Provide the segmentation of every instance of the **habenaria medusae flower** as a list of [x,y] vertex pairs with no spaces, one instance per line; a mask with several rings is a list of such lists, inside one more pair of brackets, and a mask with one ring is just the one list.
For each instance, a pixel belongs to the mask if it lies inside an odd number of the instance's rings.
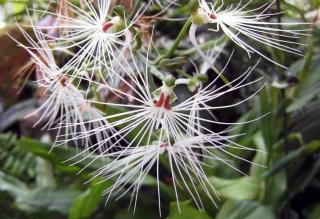
[[[136,206],[139,192],[152,168],[156,169],[156,178],[158,190],[159,211],[161,215],[161,198],[160,187],[161,181],[165,179],[160,174],[161,168],[164,168],[160,161],[160,157],[164,157],[172,179],[170,183],[173,185],[178,206],[180,198],[179,187],[184,186],[186,190],[190,195],[199,209],[203,209],[204,207],[198,191],[200,186],[205,193],[214,204],[216,204],[214,196],[218,195],[202,167],[203,160],[207,158],[213,160],[221,160],[211,150],[217,147],[222,147],[223,143],[221,143],[222,139],[218,135],[214,136],[200,136],[189,138],[183,138],[173,143],[165,135],[163,128],[160,133],[160,139],[151,143],[150,145],[128,148],[123,151],[114,152],[109,154],[108,157],[114,158],[114,161],[104,166],[95,172],[95,176],[103,176],[106,180],[113,179],[115,183],[104,192],[108,195],[108,199],[113,196],[119,199],[131,191],[131,204],[134,200],[134,210]],[[212,138],[216,146],[205,146],[208,142],[205,138]],[[202,151],[204,149],[207,151]]]
[[300,50],[292,46],[305,46],[297,41],[297,39],[306,34],[305,33],[309,29],[280,29],[279,26],[288,27],[293,26],[306,25],[306,23],[280,23],[271,21],[269,22],[263,20],[266,19],[279,14],[280,13],[266,13],[273,3],[267,3],[262,6],[255,9],[246,9],[251,1],[250,2],[242,6],[242,1],[235,6],[231,5],[225,8],[223,4],[219,5],[216,0],[215,2],[206,0],[194,0],[190,5],[192,13],[193,22],[190,29],[189,34],[191,41],[203,57],[203,54],[196,39],[196,31],[198,27],[207,24],[216,25],[208,30],[210,31],[217,32],[221,30],[235,43],[246,51],[250,55],[252,53],[256,53],[273,63],[285,68],[287,68],[273,60],[261,52],[248,42],[247,42],[241,37],[247,37],[257,42],[283,51],[302,56]]
[[227,160],[220,158],[218,154],[221,149],[225,150],[229,147],[243,150],[248,148],[229,144],[235,136],[226,136],[226,131],[213,134],[203,134],[190,137],[185,136],[173,142],[165,133],[164,129],[160,130],[159,139],[148,145],[143,146],[126,148],[122,151],[113,152],[108,154],[107,158],[113,158],[115,159],[95,172],[95,177],[102,176],[107,180],[113,179],[115,183],[105,191],[108,201],[113,195],[117,200],[131,192],[131,201],[134,211],[136,207],[139,193],[147,178],[152,179],[150,178],[151,170],[155,170],[155,177],[157,184],[157,191],[159,210],[161,216],[161,185],[166,179],[160,173],[167,172],[162,169],[169,170],[169,175],[171,179],[169,183],[173,185],[175,198],[176,198],[179,211],[180,211],[179,201],[185,197],[185,194],[189,194],[196,206],[200,209],[204,209],[204,205],[200,193],[206,195],[216,207],[219,195],[214,186],[214,181],[207,176],[203,166],[210,167],[210,161],[214,161],[221,162],[235,169]]
[[[27,41],[29,45],[27,46],[19,42],[12,37],[12,39],[16,41],[20,47],[24,48],[30,55],[35,66],[37,80],[36,81],[39,89],[43,91],[43,95],[41,99],[44,99],[40,107],[28,116],[39,114],[39,118],[35,125],[42,123],[44,123],[43,128],[52,129],[57,130],[57,136],[53,148],[57,146],[64,145],[69,142],[80,143],[82,147],[86,148],[91,142],[92,136],[88,136],[89,130],[108,124],[108,121],[104,119],[104,116],[102,112],[94,107],[89,101],[85,99],[83,92],[78,87],[74,86],[71,80],[63,73],[66,71],[65,67],[59,67],[46,40],[45,41],[44,35],[34,30],[35,40],[23,29],[18,25],[21,32]],[[108,138],[110,133],[113,134],[116,130],[112,128],[94,133],[95,141],[99,141],[103,139]],[[99,149],[104,151],[104,149],[108,144],[104,144]],[[81,131],[81,136],[76,134]]]
[[56,63],[55,59],[43,35],[34,30],[34,34],[37,42],[22,28],[18,25],[21,32],[27,41],[29,45],[25,45],[19,42],[12,37],[12,39],[16,41],[18,45],[26,50],[30,54],[32,61],[35,65],[37,80],[36,82],[39,88],[40,88],[44,91],[44,95],[48,97],[37,111],[32,114],[40,113],[40,118],[36,124],[40,123],[44,120],[48,120],[44,127],[52,127],[55,123],[60,113],[61,114],[68,113],[70,109],[75,106],[78,99],[82,96],[78,89],[71,84],[69,79],[65,77],[63,73],[64,69],[59,67]]
[[[231,140],[233,136],[226,136],[227,130],[217,134],[202,123],[211,123],[229,125],[238,123],[227,123],[216,121],[214,117],[210,118],[201,117],[201,112],[233,107],[237,106],[254,96],[254,94],[243,101],[234,104],[222,106],[212,106],[212,101],[226,94],[259,82],[260,78],[251,82],[245,82],[253,68],[248,69],[248,71],[224,86],[217,88],[213,86],[219,76],[206,86],[200,86],[192,96],[186,99],[178,99],[174,93],[176,82],[172,77],[167,77],[162,86],[154,91],[150,90],[149,75],[146,67],[143,74],[138,68],[131,69],[131,73],[126,74],[127,79],[119,78],[122,82],[132,89],[131,93],[111,88],[113,92],[122,97],[122,101],[127,99],[127,103],[104,102],[93,101],[97,104],[101,104],[107,107],[119,107],[126,110],[104,118],[108,120],[114,120],[108,125],[119,128],[115,136],[120,134],[119,139],[113,146],[99,156],[95,156],[95,152],[99,145],[109,141],[112,136],[86,149],[96,159],[107,156],[113,158],[113,162],[101,168],[96,174],[107,179],[114,178],[115,182],[106,192],[110,198],[112,194],[121,197],[128,192],[132,191],[132,199],[136,205],[137,197],[143,182],[152,167],[156,166],[158,187],[160,183],[159,168],[159,158],[162,154],[167,156],[177,200],[179,199],[177,183],[184,186],[199,208],[204,208],[197,189],[199,185],[213,202],[215,202],[213,197],[216,193],[202,168],[202,159],[218,160],[233,168],[235,168],[211,150],[216,150],[234,158],[247,161],[239,156],[228,151],[227,147],[243,150],[252,150],[236,143]],[[120,139],[131,137],[127,144],[119,147]],[[110,126],[97,128],[97,132]],[[109,151],[114,147],[118,147],[115,152]]]
[[[214,88],[214,84],[218,79],[218,77],[206,86],[201,87],[190,97],[184,100],[176,97],[175,92],[176,80],[171,77],[167,77],[160,88],[154,90],[150,90],[148,66],[145,68],[144,73],[139,70],[135,64],[133,69],[129,69],[130,64],[126,64],[127,73],[125,77],[120,77],[121,82],[130,88],[132,92],[124,92],[119,89],[109,87],[110,90],[122,97],[121,100],[126,100],[127,103],[92,101],[96,104],[100,104],[109,107],[119,107],[126,110],[106,117],[108,121],[113,120],[108,126],[102,127],[96,130],[101,132],[101,129],[108,129],[110,126],[115,127],[119,127],[117,134],[120,135],[122,140],[134,134],[128,146],[139,145],[143,142],[148,145],[154,140],[155,134],[161,129],[165,129],[167,134],[175,141],[186,135],[191,137],[195,134],[199,135],[204,131],[213,134],[215,134],[202,123],[221,124],[228,124],[214,120],[214,118],[210,119],[203,118],[199,116],[201,112],[233,107],[237,106],[247,100],[247,99],[235,104],[224,106],[210,106],[214,100],[228,93],[231,93],[242,88],[259,82],[261,78],[251,82],[245,82],[253,68],[249,68],[244,74],[225,85],[218,88]],[[104,144],[111,139],[107,138],[91,147],[95,148],[99,144]]]
[[[56,17],[59,23],[52,26],[47,26],[35,27],[38,31],[43,33],[46,37],[53,49],[64,51],[64,50],[75,49],[76,52],[66,65],[71,69],[67,72],[71,78],[79,78],[89,80],[93,80],[94,76],[104,80],[110,75],[118,73],[113,70],[113,65],[119,61],[119,57],[122,57],[125,50],[129,47],[133,37],[129,30],[139,17],[143,8],[139,9],[134,17],[128,23],[125,19],[125,12],[121,9],[114,10],[116,16],[111,16],[111,0],[99,0],[95,1],[86,0],[82,1],[85,8],[81,8],[66,0],[65,2],[74,16],[66,16],[59,13],[55,13],[44,11],[39,11],[45,14]],[[52,29],[62,30],[62,34],[56,37],[52,36],[46,36],[45,32]],[[84,76],[84,71],[91,71],[88,77]],[[96,71],[100,74],[97,76],[92,73]],[[33,9],[35,12],[40,10]]]

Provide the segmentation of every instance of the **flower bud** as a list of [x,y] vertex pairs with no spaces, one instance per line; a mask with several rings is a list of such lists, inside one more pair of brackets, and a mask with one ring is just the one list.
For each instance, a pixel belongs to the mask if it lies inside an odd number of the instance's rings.
[[204,74],[200,74],[195,76],[189,80],[188,87],[189,91],[193,93],[194,92],[196,91],[203,82],[207,82],[208,80],[208,76]]
[[175,84],[176,78],[174,76],[170,75],[169,75],[165,78],[164,83],[166,86],[171,87],[175,86]]
[[175,57],[171,59],[164,59],[160,61],[159,66],[161,69],[169,71],[173,71],[179,68],[187,62],[185,57]]
[[115,16],[117,17],[113,17],[112,20],[113,25],[112,28],[112,32],[116,33],[121,31],[125,29],[126,27],[126,25],[123,19],[124,18],[119,17],[121,16]]
[[199,7],[199,3],[198,0],[192,0],[189,4],[189,9],[191,13],[192,14],[196,13]]
[[205,13],[199,6],[198,0],[194,0],[190,2],[189,7],[190,10],[192,15],[192,22],[196,25],[201,26],[206,24],[210,22],[209,21],[208,17]]

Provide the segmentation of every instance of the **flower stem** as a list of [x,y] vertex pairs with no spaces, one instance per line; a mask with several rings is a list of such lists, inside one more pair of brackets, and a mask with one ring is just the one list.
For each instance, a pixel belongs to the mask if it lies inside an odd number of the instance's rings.
[[171,48],[164,54],[161,56],[156,60],[155,59],[155,64],[158,65],[161,61],[162,60],[167,58],[171,58],[173,56],[181,41],[186,34],[192,22],[192,18],[190,17],[186,22],[180,32]]

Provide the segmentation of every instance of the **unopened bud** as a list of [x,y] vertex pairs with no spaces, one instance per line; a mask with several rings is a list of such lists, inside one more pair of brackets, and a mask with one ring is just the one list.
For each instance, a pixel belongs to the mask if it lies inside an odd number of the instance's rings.
[[169,87],[171,88],[171,87],[175,86],[175,84],[176,78],[174,76],[170,75],[166,76],[166,77],[164,81],[164,84]]
[[199,3],[198,0],[192,0],[189,5],[189,9],[192,15],[192,22],[197,25],[200,26],[207,24],[209,21],[208,17],[203,10],[199,7]]
[[159,66],[162,69],[168,71],[174,71],[179,68],[183,65],[187,63],[187,61],[185,57],[174,57],[176,58],[168,59],[164,59],[160,61]]

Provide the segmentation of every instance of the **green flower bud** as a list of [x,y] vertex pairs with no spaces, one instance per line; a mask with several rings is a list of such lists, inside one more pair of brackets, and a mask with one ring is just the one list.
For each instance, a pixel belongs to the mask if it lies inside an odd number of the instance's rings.
[[187,87],[188,87],[188,90],[193,93],[194,92],[195,92],[197,88],[198,88],[200,84],[198,80],[194,77],[195,78],[190,79],[190,80]]
[[199,8],[198,8],[196,13],[192,15],[192,22],[197,25],[200,26],[204,25],[210,22],[209,21],[209,20],[207,15]]
[[183,65],[186,64],[187,61],[185,57],[174,57],[176,58],[169,59],[165,59],[161,60],[160,64],[159,62],[159,67],[164,70],[170,71],[174,71],[179,68]]
[[189,11],[190,9],[191,14],[195,14],[197,11],[199,7],[199,3],[198,0],[192,0],[189,4]]
[[166,76],[166,77],[164,81],[164,84],[169,87],[171,87],[175,86],[175,84],[176,78],[174,76],[170,75]]
[[192,15],[192,22],[197,25],[200,26],[207,24],[209,21],[208,16],[203,12],[199,6],[199,4],[198,0],[192,0],[189,5],[189,9]]
[[117,16],[113,18],[112,21],[113,22],[112,31],[115,33],[119,32],[125,29],[126,27],[125,21],[123,20],[124,19],[118,16]]

